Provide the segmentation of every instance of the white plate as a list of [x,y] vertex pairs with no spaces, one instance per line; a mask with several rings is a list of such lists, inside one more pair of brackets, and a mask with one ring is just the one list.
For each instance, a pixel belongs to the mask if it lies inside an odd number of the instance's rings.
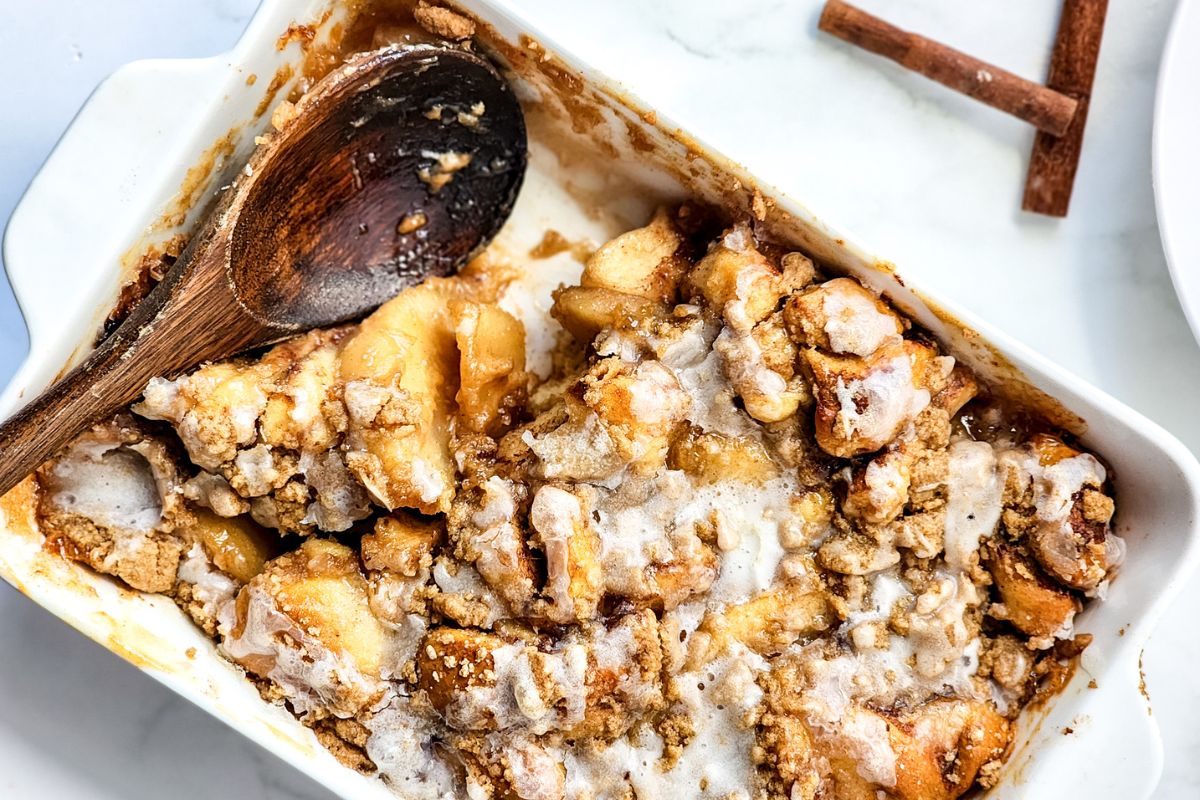
[[1160,235],[1173,281],[1183,310],[1194,335],[1200,340],[1200,49],[1194,45],[1200,38],[1200,3],[1190,0],[1180,0],[1171,25],[1160,66],[1154,117],[1153,146],[1153,178]]

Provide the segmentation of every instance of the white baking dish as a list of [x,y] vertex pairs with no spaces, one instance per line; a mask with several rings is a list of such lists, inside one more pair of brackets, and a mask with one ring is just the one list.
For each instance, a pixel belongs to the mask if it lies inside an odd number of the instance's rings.
[[[636,223],[656,201],[696,194],[748,206],[755,184],[770,201],[767,223],[777,235],[886,292],[973,368],[1054,414],[1111,464],[1118,500],[1118,530],[1128,540],[1128,561],[1106,600],[1083,614],[1078,628],[1095,636],[1071,683],[1048,708],[1026,714],[1015,750],[992,797],[1129,799],[1149,796],[1159,777],[1162,750],[1137,668],[1141,649],[1158,616],[1197,563],[1200,467],[1182,445],[1153,423],[997,332],[902,282],[892,266],[871,256],[793,201],[673,131],[664,114],[646,115],[628,95],[568,56],[498,0],[466,0],[461,4],[506,40],[522,78],[522,94],[550,111],[530,119],[534,142],[531,171],[515,216],[496,246],[519,257],[551,226],[570,237],[598,240]],[[170,221],[185,227],[252,146],[254,135],[265,126],[276,70],[298,65],[302,56],[295,43],[280,51],[275,42],[291,22],[317,20],[327,0],[265,0],[240,43],[226,56],[188,61],[142,61],[123,68],[97,90],[59,144],[13,215],[4,244],[9,274],[30,328],[31,354],[0,399],[0,414],[7,414],[85,351],[130,267],[127,257],[173,231],[157,224],[166,211],[192,210]],[[44,607],[348,799],[392,796],[382,785],[340,766],[290,714],[262,702],[254,688],[168,600],[134,593],[43,550],[18,496],[4,502],[5,531],[0,531],[0,574]],[[227,152],[207,182],[202,170],[187,174],[225,134]],[[560,168],[541,140],[570,141],[571,164]],[[337,23],[336,12],[320,29]]]

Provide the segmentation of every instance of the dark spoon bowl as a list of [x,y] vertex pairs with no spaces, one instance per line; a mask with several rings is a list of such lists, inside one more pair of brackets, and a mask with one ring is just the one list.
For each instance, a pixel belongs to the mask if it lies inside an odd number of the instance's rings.
[[[265,323],[310,328],[355,318],[427,276],[450,274],[492,238],[509,215],[527,165],[523,116],[511,90],[487,60],[461,50],[420,47],[406,50],[385,50],[365,55],[349,68],[377,74],[369,87],[336,81],[306,95],[294,121],[282,130],[278,155],[262,165],[232,232],[229,267],[236,294],[247,309]],[[305,114],[307,107],[336,109],[330,114]]]
[[225,193],[162,282],[83,363],[0,426],[0,495],[88,427],[135,400],[152,377],[173,375],[205,361],[223,358],[315,328],[358,318],[423,277],[450,274],[490,241],[510,214],[523,178],[528,154],[522,111],[510,87],[487,60],[460,48],[419,46],[378,50],[356,56],[316,84],[296,105],[291,119],[259,147],[234,185]]

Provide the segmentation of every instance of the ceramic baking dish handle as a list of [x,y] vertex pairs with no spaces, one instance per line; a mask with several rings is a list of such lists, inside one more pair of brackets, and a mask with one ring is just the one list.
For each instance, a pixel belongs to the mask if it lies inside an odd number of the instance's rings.
[[[240,144],[242,156],[251,148],[255,130],[265,127],[270,110],[295,84],[293,64],[301,59],[298,43],[264,49],[259,43],[276,38],[292,19],[313,15],[319,0],[264,0],[242,37],[230,52],[208,58],[140,60],[121,67],[98,86],[60,140],[14,210],[3,241],[4,262],[30,332],[31,349],[42,353],[48,344],[59,348],[64,361],[94,335],[106,294],[114,298],[121,282],[120,261],[139,241],[129,235],[130,219],[152,226],[182,188],[185,177],[222,136]],[[0,401],[0,412],[11,407],[20,391],[42,389],[35,376],[20,374]],[[63,306],[66,295],[83,307]]]
[[[0,399],[0,414],[6,414],[55,378],[53,369],[77,360],[88,350],[101,323],[101,310],[111,306],[145,246],[186,228],[203,209],[220,176],[247,155],[256,133],[266,126],[275,103],[287,96],[298,75],[289,63],[297,59],[298,44],[266,51],[253,47],[265,30],[281,30],[300,7],[277,1],[266,2],[238,44],[228,53],[204,59],[144,60],[128,64],[103,81],[88,100],[22,198],[12,216],[4,239],[4,262],[30,334],[31,348],[52,357],[40,359],[41,369],[22,366]],[[113,221],[140,220],[153,227],[130,239],[128,226]],[[176,201],[186,197],[182,215],[166,214]],[[224,106],[226,114],[212,115],[213,106]],[[77,291],[60,291],[67,284]]]
[[[109,269],[98,269],[91,253],[117,257],[137,243],[120,240],[128,233],[108,223],[115,214],[125,218],[154,220],[181,186],[180,166],[195,144],[174,134],[178,129],[193,130],[206,105],[195,100],[219,89],[227,66],[214,59],[168,61],[162,60],[134,62],[118,70],[95,90],[20,201],[11,218],[4,239],[4,263],[29,331],[31,348],[54,351],[59,363],[66,363],[77,348],[85,351],[100,322],[96,297],[116,296],[125,270],[112,261]],[[24,397],[32,396],[55,376],[22,367],[2,397],[0,407],[6,415]],[[89,287],[82,296],[92,298],[88,308],[64,307],[64,291],[64,285]],[[57,209],[51,217],[42,212],[45,208]]]
[[[169,178],[180,169],[179,159],[194,147],[175,132],[194,127],[194,121],[204,113],[196,99],[219,89],[226,68],[218,59],[191,60],[150,60],[134,62],[119,69],[97,87],[24,195],[13,214],[5,239],[5,260],[32,334],[51,322],[62,323],[52,301],[58,298],[53,286],[37,275],[42,269],[52,269],[64,282],[109,277],[85,274],[93,265],[79,255],[77,244],[104,244],[108,220],[115,213],[134,215],[159,194],[174,194],[180,186]],[[61,213],[50,221],[25,214],[25,209],[50,201]],[[95,213],[100,202],[107,206],[104,214]],[[167,185],[155,187],[154,175]]]

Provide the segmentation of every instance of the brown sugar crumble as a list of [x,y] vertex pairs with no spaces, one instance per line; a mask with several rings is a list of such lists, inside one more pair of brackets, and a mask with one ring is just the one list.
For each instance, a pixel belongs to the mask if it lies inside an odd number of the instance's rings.
[[468,18],[449,9],[431,5],[421,0],[413,11],[413,15],[420,26],[433,35],[454,41],[469,39],[475,34],[475,23]]

